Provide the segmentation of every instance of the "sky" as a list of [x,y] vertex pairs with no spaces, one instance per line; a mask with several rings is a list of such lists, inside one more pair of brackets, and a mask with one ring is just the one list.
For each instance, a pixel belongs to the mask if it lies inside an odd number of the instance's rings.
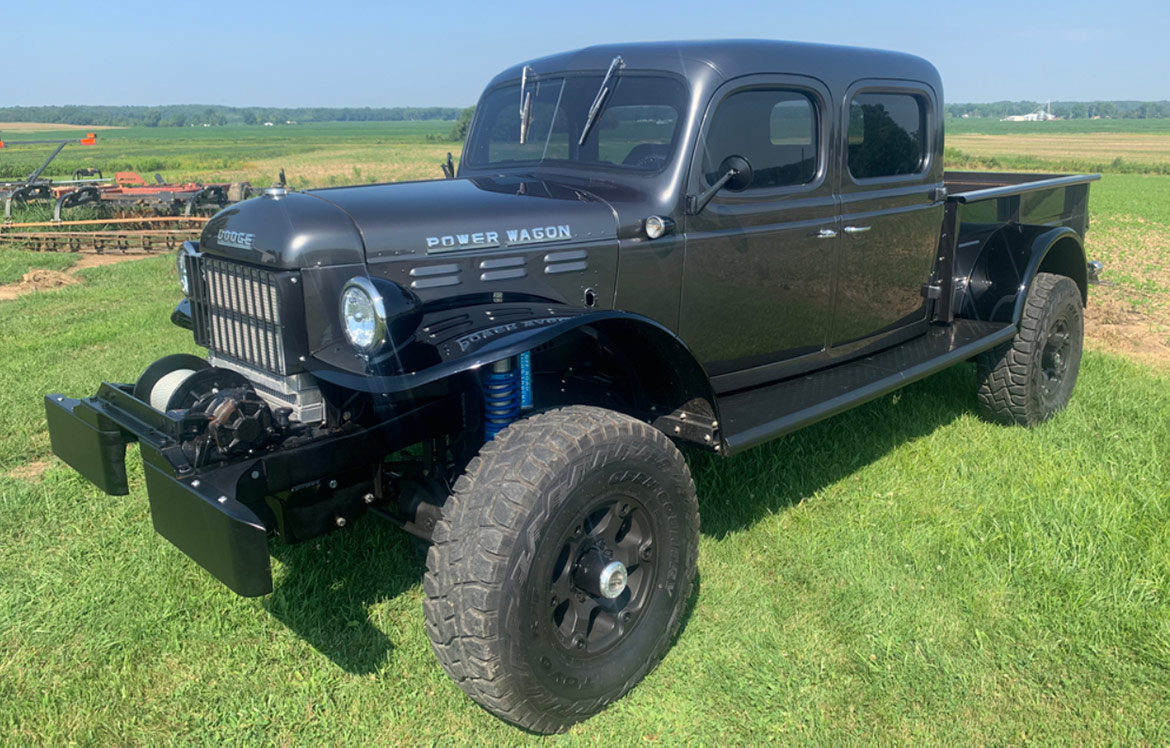
[[281,0],[194,1],[0,0],[0,37],[8,74],[0,75],[0,106],[75,104],[221,104],[233,106],[470,106],[493,74],[519,61],[599,43],[702,38],[771,38],[885,48],[921,55],[935,64],[943,78],[946,101],[1170,99],[1170,0],[945,1],[889,0],[732,2],[728,0],[605,0],[482,2],[455,0],[362,2]]

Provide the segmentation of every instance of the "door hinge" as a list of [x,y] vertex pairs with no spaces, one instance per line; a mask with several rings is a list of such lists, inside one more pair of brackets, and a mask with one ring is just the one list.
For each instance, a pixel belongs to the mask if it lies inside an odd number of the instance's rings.
[[924,298],[933,300],[940,299],[942,295],[942,289],[941,285],[923,284],[920,290],[921,294]]

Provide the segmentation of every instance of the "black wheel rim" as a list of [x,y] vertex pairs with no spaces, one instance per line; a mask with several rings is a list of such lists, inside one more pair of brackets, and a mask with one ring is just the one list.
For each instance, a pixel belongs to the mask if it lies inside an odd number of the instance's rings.
[[[571,659],[590,658],[609,652],[632,632],[647,607],[655,582],[657,559],[652,519],[643,504],[634,497],[619,494],[596,499],[577,518],[559,540],[549,576],[547,613],[539,624],[545,631],[544,641]],[[581,575],[590,554],[599,554],[606,562],[619,561],[625,566],[627,577],[625,589],[615,598],[606,598],[584,584]]]
[[1062,316],[1056,320],[1048,332],[1041,354],[1039,385],[1046,398],[1050,399],[1058,393],[1067,375],[1073,347],[1073,338],[1069,321]]

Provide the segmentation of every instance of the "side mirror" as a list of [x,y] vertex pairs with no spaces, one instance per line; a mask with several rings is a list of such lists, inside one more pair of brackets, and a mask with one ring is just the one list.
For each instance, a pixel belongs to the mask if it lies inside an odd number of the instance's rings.
[[749,162],[743,156],[733,155],[724,159],[720,166],[720,171],[725,173],[733,170],[737,172],[725,185],[727,189],[736,192],[742,191],[752,184],[754,177],[754,171]]
[[714,184],[700,195],[687,195],[687,215],[696,215],[700,213],[717,193],[725,187],[730,190],[738,192],[747,188],[752,183],[754,172],[749,162],[743,156],[733,155],[724,159],[719,168],[723,175]]

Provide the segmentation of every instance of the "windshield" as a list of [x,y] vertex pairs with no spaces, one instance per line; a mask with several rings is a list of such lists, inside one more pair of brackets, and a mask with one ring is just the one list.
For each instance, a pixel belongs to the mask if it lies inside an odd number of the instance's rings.
[[531,95],[530,123],[525,144],[520,142],[521,117],[518,102],[522,99],[519,83],[495,89],[482,98],[463,162],[471,168],[544,165],[548,164],[628,169],[649,172],[661,172],[673,155],[687,96],[683,86],[675,79],[660,76],[617,74],[607,83],[611,90],[582,144],[579,138],[603,79],[603,75],[528,77],[525,93]]

